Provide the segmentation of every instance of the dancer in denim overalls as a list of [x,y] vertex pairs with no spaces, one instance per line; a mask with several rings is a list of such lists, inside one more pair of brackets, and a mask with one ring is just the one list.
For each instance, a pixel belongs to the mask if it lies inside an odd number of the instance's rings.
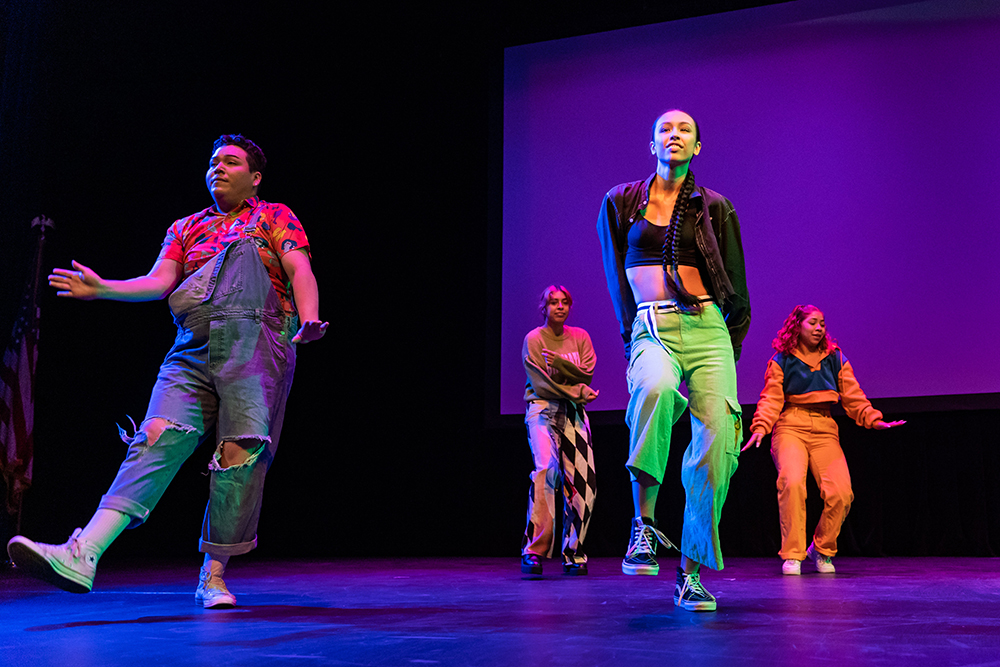
[[208,608],[236,605],[222,578],[229,557],[255,548],[264,479],[275,454],[295,364],[295,344],[322,338],[328,325],[318,318],[318,290],[310,266],[307,241],[294,214],[282,205],[263,202],[255,197],[266,161],[259,147],[240,135],[225,135],[217,141],[206,179],[216,206],[178,221],[170,229],[159,258],[148,275],[124,281],[106,280],[76,261],[73,270],[56,269],[49,280],[61,295],[81,299],[150,300],[167,296],[177,327],[177,337],[160,368],[144,421],[133,435],[120,431],[130,450],[88,526],[76,530],[65,545],[46,545],[17,536],[7,546],[17,566],[70,592],[91,591],[98,558],[123,529],[144,523],[181,465],[215,427],[217,449],[211,461],[210,495],[203,522],[200,549],[206,554],[195,601]]

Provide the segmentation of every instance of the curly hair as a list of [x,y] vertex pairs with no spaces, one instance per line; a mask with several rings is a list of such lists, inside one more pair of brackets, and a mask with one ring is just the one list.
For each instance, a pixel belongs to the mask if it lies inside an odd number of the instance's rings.
[[[823,312],[814,305],[807,304],[805,305],[797,305],[786,319],[783,325],[772,342],[772,348],[779,352],[790,353],[797,348],[799,341],[799,335],[802,323],[812,312]],[[821,352],[827,352],[838,347],[837,343],[826,330],[824,339],[819,347]]]
[[570,292],[565,286],[552,284],[545,288],[542,293],[539,304],[539,310],[543,320],[543,322],[547,320],[547,310],[548,302],[552,294],[556,292],[563,292],[567,299],[569,306],[572,307],[573,302],[573,298]]
[[226,145],[234,145],[242,149],[246,152],[248,165],[251,172],[258,172],[263,175],[267,162],[263,152],[255,143],[241,134],[226,134],[221,136],[213,143],[213,152]]

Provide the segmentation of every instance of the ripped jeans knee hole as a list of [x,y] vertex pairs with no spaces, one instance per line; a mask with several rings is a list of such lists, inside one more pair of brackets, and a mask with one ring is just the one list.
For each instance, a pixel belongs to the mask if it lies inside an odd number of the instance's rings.
[[[225,440],[219,444],[209,463],[209,471],[215,473],[243,469],[253,466],[270,440],[265,436],[246,439],[258,442],[257,446],[251,450],[232,440]],[[236,453],[234,457],[232,452]],[[241,455],[245,454],[245,458]]]

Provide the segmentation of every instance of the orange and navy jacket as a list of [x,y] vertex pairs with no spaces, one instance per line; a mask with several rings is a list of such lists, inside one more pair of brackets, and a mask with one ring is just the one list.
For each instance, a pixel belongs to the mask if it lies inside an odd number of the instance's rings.
[[765,385],[758,402],[750,432],[770,433],[782,410],[786,407],[802,407],[824,410],[841,401],[845,411],[857,424],[870,429],[875,422],[883,417],[882,413],[873,407],[855,378],[852,367],[839,348],[835,347],[826,354],[815,367],[811,367],[793,353],[778,352],[769,360],[765,376]]

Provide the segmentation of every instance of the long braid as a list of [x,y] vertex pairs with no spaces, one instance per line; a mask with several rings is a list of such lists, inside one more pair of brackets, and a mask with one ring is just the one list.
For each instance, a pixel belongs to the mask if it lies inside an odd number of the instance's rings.
[[702,306],[697,297],[687,292],[678,273],[678,246],[681,232],[680,228],[684,221],[695,186],[695,178],[693,172],[688,171],[683,184],[677,195],[665,238],[662,253],[662,260],[665,281],[671,292],[676,295],[676,301],[680,309],[686,311],[701,312]]

